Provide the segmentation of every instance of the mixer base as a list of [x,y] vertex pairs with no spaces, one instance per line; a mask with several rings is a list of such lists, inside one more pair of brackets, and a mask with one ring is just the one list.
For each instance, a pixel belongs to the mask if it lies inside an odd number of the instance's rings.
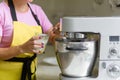
[[64,76],[60,74],[60,78],[59,76],[60,80],[97,80],[96,77],[90,77],[78,78],[73,78]]

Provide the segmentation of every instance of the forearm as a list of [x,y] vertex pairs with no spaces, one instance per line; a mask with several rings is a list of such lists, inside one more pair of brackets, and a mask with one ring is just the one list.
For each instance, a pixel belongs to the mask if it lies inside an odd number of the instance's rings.
[[21,54],[21,50],[19,46],[15,46],[15,47],[4,48],[0,48],[0,60],[7,60],[16,56],[20,54]]

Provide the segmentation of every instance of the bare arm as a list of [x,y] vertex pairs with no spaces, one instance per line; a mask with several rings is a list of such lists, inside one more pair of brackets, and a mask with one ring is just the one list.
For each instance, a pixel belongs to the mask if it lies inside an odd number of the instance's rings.
[[[17,46],[13,47],[7,48],[0,48],[0,60],[5,60],[13,57],[21,53],[20,50],[21,49]],[[1,41],[1,36],[0,38],[0,43]]]
[[0,48],[0,60],[6,60],[14,57],[15,56],[16,56],[21,53],[20,48],[17,46],[13,46],[15,47],[5,48]]
[[[41,48],[41,46],[37,43],[35,43],[35,40],[38,39],[39,36],[34,36],[36,37],[33,37],[29,40],[23,44],[21,45],[11,47],[5,48],[0,48],[0,60],[7,60],[16,56],[23,53],[39,53],[35,50],[33,49],[37,48]],[[38,45],[39,45],[39,46],[38,47]]]

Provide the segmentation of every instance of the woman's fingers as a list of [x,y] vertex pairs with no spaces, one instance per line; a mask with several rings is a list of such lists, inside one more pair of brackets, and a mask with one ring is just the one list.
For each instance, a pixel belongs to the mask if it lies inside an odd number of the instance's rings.
[[38,44],[36,44],[34,45],[34,49],[39,49],[44,47],[44,44],[42,43]]
[[34,45],[34,47],[33,52],[39,54],[40,54],[42,49],[44,49],[44,45],[45,46],[42,42],[41,44]]
[[56,33],[54,32],[60,31],[60,23],[57,23],[53,28],[53,32]]

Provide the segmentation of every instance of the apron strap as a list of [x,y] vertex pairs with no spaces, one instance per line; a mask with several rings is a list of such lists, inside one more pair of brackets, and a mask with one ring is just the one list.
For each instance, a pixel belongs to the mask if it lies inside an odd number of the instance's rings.
[[32,61],[36,58],[36,54],[35,53],[32,57],[20,58],[15,57],[11,59],[5,61],[16,62],[23,62],[22,74],[21,75],[21,80],[26,80],[26,77],[28,77],[28,80],[33,80],[31,78],[32,74],[34,74],[36,72],[36,68],[35,66],[35,71],[32,73],[31,70],[31,65]]
[[15,13],[15,8],[13,4],[13,0],[8,0],[8,5],[9,5],[12,18],[13,21],[17,21],[16,12]]
[[38,25],[40,25],[40,22],[36,14],[35,15],[32,9],[28,3],[28,5],[32,14]]
[[[36,21],[38,25],[41,25],[39,20],[37,16],[33,11],[29,4],[28,5],[29,7],[32,14],[32,15]],[[41,26],[42,32],[43,34],[43,28]]]

